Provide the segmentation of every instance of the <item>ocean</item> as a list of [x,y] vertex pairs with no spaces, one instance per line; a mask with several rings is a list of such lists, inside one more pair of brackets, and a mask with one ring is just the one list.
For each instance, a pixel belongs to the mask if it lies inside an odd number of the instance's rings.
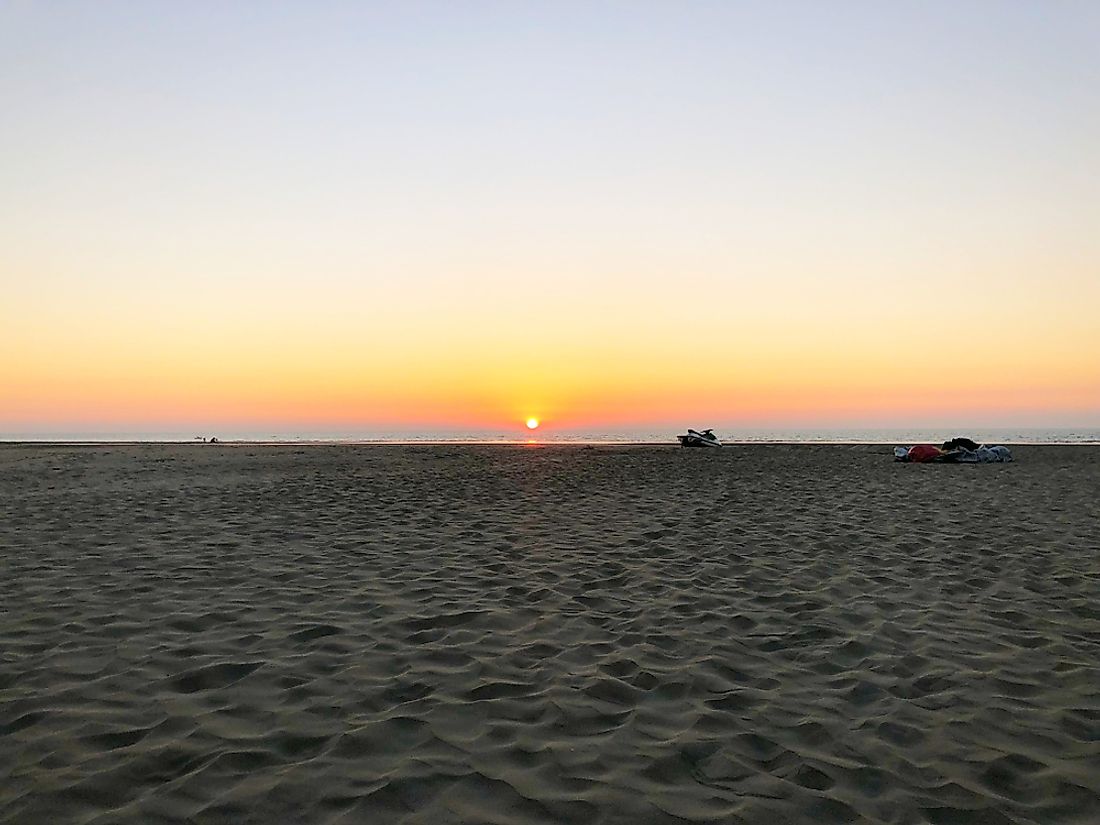
[[[644,430],[640,429],[567,431],[540,428],[534,431],[482,431],[460,430],[388,431],[361,430],[337,431],[224,430],[163,432],[143,431],[119,432],[60,432],[0,433],[0,441],[13,442],[115,443],[126,442],[199,442],[214,435],[223,442],[307,444],[311,443],[384,444],[421,444],[443,443],[466,444],[676,444],[677,430]],[[714,428],[724,443],[889,444],[939,443],[954,436],[966,436],[988,444],[1100,444],[1100,428],[1042,428],[784,429]]]

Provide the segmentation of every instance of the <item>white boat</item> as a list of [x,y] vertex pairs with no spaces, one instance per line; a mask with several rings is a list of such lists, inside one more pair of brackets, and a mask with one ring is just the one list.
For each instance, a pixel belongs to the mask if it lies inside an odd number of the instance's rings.
[[686,435],[678,435],[677,438],[679,440],[681,447],[721,447],[722,443],[714,434],[712,429],[705,429],[701,431],[697,431],[689,428]]

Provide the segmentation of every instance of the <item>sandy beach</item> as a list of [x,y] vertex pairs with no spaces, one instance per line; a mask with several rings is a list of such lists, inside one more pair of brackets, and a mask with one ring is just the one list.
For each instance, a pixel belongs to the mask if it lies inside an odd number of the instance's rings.
[[292,446],[218,445],[52,446],[0,445],[0,823],[500,823],[880,823],[978,825],[1100,823],[1100,447],[1016,447],[1013,465],[895,465],[887,446],[756,446],[694,451],[655,447]]

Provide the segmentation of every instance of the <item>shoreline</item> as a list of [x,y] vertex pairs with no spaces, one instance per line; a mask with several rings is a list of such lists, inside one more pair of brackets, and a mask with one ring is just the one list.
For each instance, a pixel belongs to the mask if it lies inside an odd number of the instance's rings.
[[[221,439],[214,443],[191,440],[0,440],[0,447],[9,446],[71,447],[76,446],[102,447],[119,446],[193,446],[200,447],[223,446],[310,447],[368,446],[373,447],[453,447],[458,446],[481,447],[646,447],[682,449],[679,443],[666,441],[625,440],[621,441],[591,440],[566,441],[527,439],[507,440],[325,440],[315,439],[302,441]],[[806,446],[867,447],[893,446],[910,443],[939,443],[929,442],[839,440],[835,441],[793,440],[765,440],[755,441],[723,440],[723,448],[736,447],[775,447]],[[1048,447],[1100,447],[1100,440],[1061,441],[999,440],[986,443],[1014,447],[1021,446]]]

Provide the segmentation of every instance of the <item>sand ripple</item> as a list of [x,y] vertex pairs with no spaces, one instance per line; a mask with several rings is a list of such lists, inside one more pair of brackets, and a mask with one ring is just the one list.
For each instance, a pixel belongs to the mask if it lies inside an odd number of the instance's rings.
[[969,467],[895,466],[880,447],[753,447],[702,453],[656,449],[148,447],[0,449],[0,819],[2,823],[314,822],[319,823],[932,823],[938,825],[1100,822],[1100,451],[1087,448],[1021,448],[1013,465]]

